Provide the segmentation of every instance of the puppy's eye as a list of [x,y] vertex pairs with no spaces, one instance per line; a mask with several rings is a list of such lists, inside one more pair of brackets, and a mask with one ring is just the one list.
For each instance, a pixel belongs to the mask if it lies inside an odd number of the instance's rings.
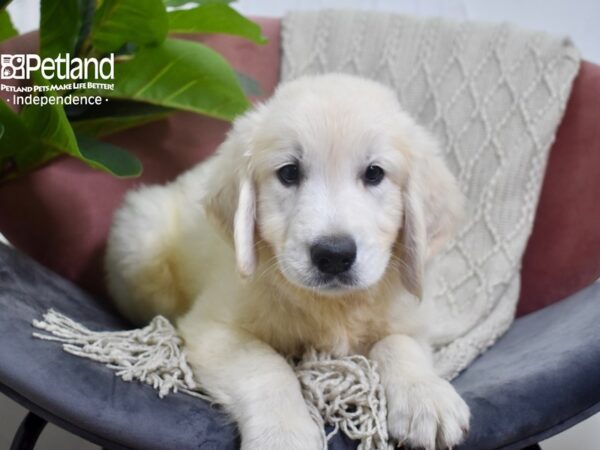
[[362,178],[365,184],[373,186],[378,185],[383,179],[385,174],[382,168],[376,165],[369,165],[365,171]]
[[282,167],[277,170],[277,175],[281,183],[285,186],[290,186],[299,184],[300,178],[300,171],[299,167],[297,163],[291,163],[293,164],[288,164]]

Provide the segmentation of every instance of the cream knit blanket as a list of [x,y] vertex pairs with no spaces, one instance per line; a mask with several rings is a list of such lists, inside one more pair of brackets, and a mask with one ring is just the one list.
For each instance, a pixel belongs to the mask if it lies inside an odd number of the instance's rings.
[[445,152],[446,162],[457,177],[461,189],[468,199],[468,219],[459,234],[430,265],[425,290],[425,307],[431,307],[435,316],[436,368],[443,377],[453,378],[506,331],[512,322],[519,293],[521,260],[532,226],[549,150],[564,111],[573,79],[579,69],[579,55],[569,40],[520,29],[507,24],[497,25],[436,19],[418,19],[400,15],[353,11],[290,12],[283,20],[282,43],[283,54],[282,81],[306,74],[346,72],[377,80],[394,88],[403,106],[423,125],[437,136]]

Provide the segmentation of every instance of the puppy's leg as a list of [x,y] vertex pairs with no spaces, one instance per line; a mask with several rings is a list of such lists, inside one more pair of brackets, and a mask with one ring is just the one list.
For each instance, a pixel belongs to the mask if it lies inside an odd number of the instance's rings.
[[390,335],[375,344],[371,350],[370,357],[377,362],[386,393],[388,404],[388,428],[391,436],[409,447],[431,450],[437,448],[450,448],[460,443],[468,431],[470,414],[468,406],[449,383],[435,374],[429,348],[409,336],[401,335]]
[[298,380],[289,364],[268,345],[245,332],[220,323],[209,321],[195,321],[191,314],[180,321],[179,328],[184,340],[189,361],[200,384],[220,403],[237,422],[242,438],[242,450],[316,450],[322,448],[320,431],[312,420],[302,397]]

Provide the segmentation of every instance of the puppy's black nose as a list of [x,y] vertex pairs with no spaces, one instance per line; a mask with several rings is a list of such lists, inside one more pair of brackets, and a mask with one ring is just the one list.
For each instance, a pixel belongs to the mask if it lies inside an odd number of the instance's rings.
[[357,247],[354,239],[349,236],[333,236],[320,239],[310,247],[310,252],[312,263],[318,268],[320,272],[331,275],[335,275],[343,273],[349,270],[356,258]]

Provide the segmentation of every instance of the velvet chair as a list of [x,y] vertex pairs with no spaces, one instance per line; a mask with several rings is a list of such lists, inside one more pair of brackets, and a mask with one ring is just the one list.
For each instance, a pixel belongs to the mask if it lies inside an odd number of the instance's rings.
[[[58,345],[32,338],[31,321],[52,307],[95,330],[125,329],[130,325],[112,309],[103,286],[101,260],[111,216],[126,190],[140,183],[166,182],[213,151],[221,140],[229,124],[187,113],[177,113],[169,118],[106,138],[136,153],[146,168],[140,180],[118,180],[85,167],[73,159],[59,159],[28,175],[0,186],[0,230],[15,247],[0,246],[0,390],[30,411],[14,436],[13,450],[31,449],[47,421],[109,449],[236,449],[240,442],[234,425],[214,406],[183,394],[172,394],[161,400],[150,386],[124,382],[102,365],[67,354]],[[512,449],[537,448],[535,444],[600,411],[600,284],[594,282],[600,274],[600,131],[597,120],[600,115],[600,67],[584,62],[576,79],[568,106],[551,152],[534,227],[523,262],[518,319],[496,345],[478,359],[453,382],[472,410],[472,428],[461,449]],[[278,82],[279,54],[279,20],[260,20],[270,44],[260,47],[233,37],[206,37],[202,40],[222,52],[237,69],[257,79],[267,95]],[[7,42],[0,49],[3,54],[35,51],[35,33]],[[330,443],[331,449],[351,449],[357,445],[340,433]]]

